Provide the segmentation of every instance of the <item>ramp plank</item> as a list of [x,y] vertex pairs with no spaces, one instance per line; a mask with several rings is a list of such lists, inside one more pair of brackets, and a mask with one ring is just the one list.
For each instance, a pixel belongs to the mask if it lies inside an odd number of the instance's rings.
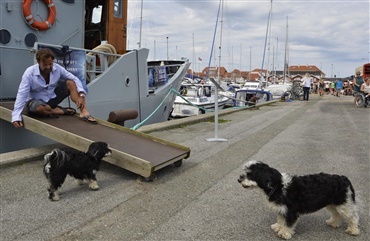
[[[63,144],[82,151],[86,151],[88,146],[95,141],[103,141],[108,143],[113,151],[112,156],[106,159],[108,162],[145,177],[149,177],[157,170],[163,167],[190,156],[190,149],[186,147],[157,138],[117,125],[102,120],[98,120],[99,124],[95,125],[82,120],[77,116],[60,116],[60,118],[39,118],[31,117],[23,113],[24,128],[54,140]],[[10,122],[11,120],[11,113],[14,103],[12,102],[0,102],[0,118]]]

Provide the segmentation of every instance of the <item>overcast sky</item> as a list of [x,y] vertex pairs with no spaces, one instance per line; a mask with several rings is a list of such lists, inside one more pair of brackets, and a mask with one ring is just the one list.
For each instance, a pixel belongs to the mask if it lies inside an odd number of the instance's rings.
[[[264,69],[274,69],[282,70],[284,58],[286,41],[286,24],[288,16],[288,49],[289,65],[315,65],[323,71],[327,77],[333,76],[344,77],[354,74],[355,68],[369,61],[370,18],[369,14],[370,8],[368,0],[274,0],[272,4],[271,35],[267,42],[265,57]],[[219,4],[220,0],[143,0],[141,47],[150,49],[149,59],[167,59],[167,53],[170,59],[185,57],[196,64],[190,67],[198,71],[208,66],[209,63]],[[230,72],[234,69],[240,69],[244,71],[262,67],[262,63],[270,4],[270,0],[224,0],[223,9],[222,34],[221,39],[221,13],[220,13],[216,35],[213,55],[210,66],[218,66],[220,58],[221,65]],[[138,49],[141,5],[141,0],[129,0],[128,15],[128,49]],[[219,49],[221,45],[221,58]],[[198,61],[199,56],[203,61]]]

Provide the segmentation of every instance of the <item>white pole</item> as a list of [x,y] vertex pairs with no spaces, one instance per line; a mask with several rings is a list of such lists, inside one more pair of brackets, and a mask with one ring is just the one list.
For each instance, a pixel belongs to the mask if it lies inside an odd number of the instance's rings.
[[[212,142],[216,142],[216,141],[220,142],[224,142],[228,141],[227,139],[219,138],[218,135],[218,88],[216,82],[215,84],[215,113],[214,117],[215,127],[215,137],[206,139],[207,141]],[[217,82],[220,83],[220,76],[221,58],[221,50],[222,36],[222,32],[223,14],[223,0],[220,0],[222,4],[221,21],[221,31],[220,38],[219,57],[218,75],[218,79]]]

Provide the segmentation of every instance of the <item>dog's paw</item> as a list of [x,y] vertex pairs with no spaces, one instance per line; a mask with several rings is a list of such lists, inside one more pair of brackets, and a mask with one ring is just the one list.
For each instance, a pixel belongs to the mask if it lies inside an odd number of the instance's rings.
[[279,232],[281,228],[281,226],[277,223],[273,224],[272,223],[271,227],[275,232]]
[[286,240],[291,239],[293,234],[294,234],[294,232],[287,228],[281,227],[281,228],[278,232],[278,237],[279,237]]
[[356,236],[360,234],[360,231],[358,227],[348,227],[346,230],[347,233],[351,235]]
[[89,187],[90,189],[95,191],[99,189],[99,187],[97,181],[91,181],[89,185]]
[[331,219],[326,220],[326,224],[331,227],[334,228],[339,228],[341,225],[341,221],[339,220],[335,220],[337,219],[329,218]]
[[59,197],[58,192],[53,189],[49,187],[50,188],[47,188],[49,196],[48,194],[48,198],[52,201],[59,201]]
[[56,193],[51,194],[49,195],[49,199],[52,201],[59,201],[60,199],[58,194]]

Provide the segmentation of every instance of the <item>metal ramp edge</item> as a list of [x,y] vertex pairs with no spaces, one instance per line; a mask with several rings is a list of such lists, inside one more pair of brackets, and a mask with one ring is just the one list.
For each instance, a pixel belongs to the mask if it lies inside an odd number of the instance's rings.
[[[154,172],[173,163],[177,166],[181,166],[182,160],[190,157],[190,149],[184,146],[151,136],[147,134],[132,130],[122,126],[98,119],[99,124],[95,125],[82,121],[76,116],[62,116],[59,118],[37,118],[22,114],[23,120],[24,128],[28,130],[41,135],[65,145],[81,151],[86,151],[89,145],[95,141],[104,141],[108,143],[112,151],[112,155],[103,159],[112,164],[147,178],[152,176]],[[0,118],[11,123],[11,115],[14,102],[0,102]]]

